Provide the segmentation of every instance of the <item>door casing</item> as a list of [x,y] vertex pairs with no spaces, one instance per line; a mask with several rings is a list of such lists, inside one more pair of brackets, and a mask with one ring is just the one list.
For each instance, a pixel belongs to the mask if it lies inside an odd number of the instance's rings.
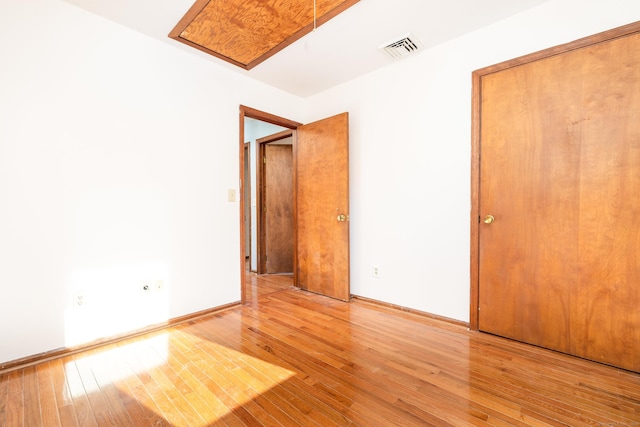
[[[245,162],[242,168],[244,172],[243,179],[245,184],[243,192],[240,193],[244,202],[245,206],[250,205],[251,197],[250,174],[250,169],[249,167],[251,162],[250,147],[250,143],[245,141],[244,148],[244,152],[243,161]],[[250,237],[251,233],[251,209],[244,210],[244,222],[246,231],[245,238],[245,256],[250,267],[251,263]]]

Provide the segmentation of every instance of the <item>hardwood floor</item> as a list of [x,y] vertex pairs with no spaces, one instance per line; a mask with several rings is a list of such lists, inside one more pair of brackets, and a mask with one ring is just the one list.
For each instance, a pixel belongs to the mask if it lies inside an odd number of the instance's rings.
[[246,285],[246,298],[247,302],[256,303],[258,298],[266,294],[285,289],[293,288],[293,275],[261,275],[259,276],[254,273],[246,273],[245,281]]
[[247,282],[254,283],[249,303],[170,328],[0,376],[0,426],[255,426],[259,425],[346,426],[490,425],[499,426],[640,426],[640,375],[480,333],[470,332],[459,326],[356,300],[348,304],[295,289],[283,278],[268,276],[262,288],[258,277]]

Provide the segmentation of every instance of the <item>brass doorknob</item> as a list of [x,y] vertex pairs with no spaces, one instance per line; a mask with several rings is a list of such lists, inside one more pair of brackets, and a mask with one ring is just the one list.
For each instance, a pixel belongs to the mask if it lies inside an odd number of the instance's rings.
[[492,224],[495,220],[495,219],[493,215],[486,215],[483,221],[486,224]]
[[340,222],[345,222],[347,219],[346,215],[342,214],[341,214],[337,216],[337,220]]

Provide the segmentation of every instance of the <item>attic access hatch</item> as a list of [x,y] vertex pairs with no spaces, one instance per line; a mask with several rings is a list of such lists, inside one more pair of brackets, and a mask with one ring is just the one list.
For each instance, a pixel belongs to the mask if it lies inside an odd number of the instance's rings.
[[360,0],[197,0],[169,34],[169,37],[248,70],[259,64],[294,42],[355,4]]

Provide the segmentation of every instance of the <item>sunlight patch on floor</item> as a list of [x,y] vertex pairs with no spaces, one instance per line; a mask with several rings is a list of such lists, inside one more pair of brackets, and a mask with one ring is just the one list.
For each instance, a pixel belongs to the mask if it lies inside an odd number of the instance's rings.
[[[70,400],[105,392],[105,387],[115,386],[121,393],[125,393],[137,401],[142,407],[176,427],[205,427],[228,416],[236,409],[254,400],[295,375],[292,371],[189,333],[174,330],[131,342],[115,344],[65,363],[66,383],[64,396]],[[165,401],[158,402],[158,396],[164,396]]]

